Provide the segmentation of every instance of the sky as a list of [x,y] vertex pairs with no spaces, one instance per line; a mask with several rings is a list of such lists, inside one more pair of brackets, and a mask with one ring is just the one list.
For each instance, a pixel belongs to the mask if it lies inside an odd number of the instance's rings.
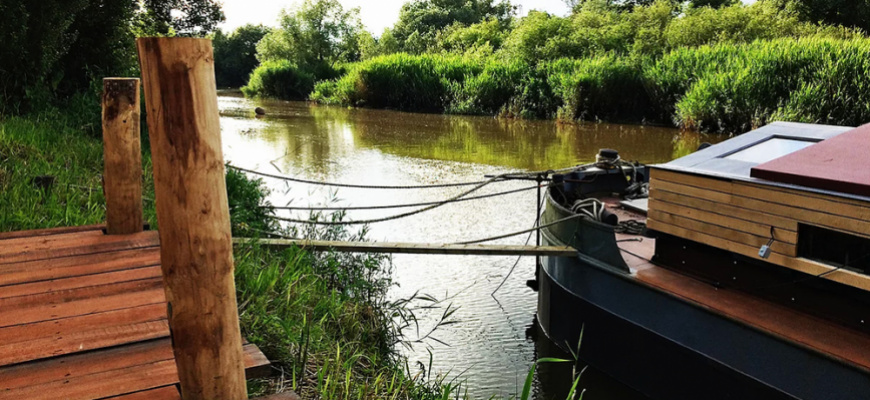
[[[231,31],[247,23],[277,26],[277,20],[281,9],[292,6],[295,2],[294,0],[223,0],[223,7],[226,17],[226,22],[219,26],[225,31]],[[338,0],[346,8],[360,7],[360,19],[368,30],[377,36],[387,27],[391,27],[398,19],[400,8],[407,0]],[[559,15],[567,15],[568,7],[563,0],[513,0],[512,3],[519,6],[519,15],[524,16],[532,9],[545,11]]]

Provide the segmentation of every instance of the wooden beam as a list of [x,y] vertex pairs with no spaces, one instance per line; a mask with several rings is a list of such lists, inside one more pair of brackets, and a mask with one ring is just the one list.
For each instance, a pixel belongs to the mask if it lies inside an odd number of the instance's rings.
[[140,137],[140,113],[139,78],[105,78],[103,82],[102,107],[102,123],[104,147],[104,167],[103,182],[106,201],[106,228],[108,234],[129,234],[143,231],[142,190],[142,171]]
[[571,247],[563,246],[491,245],[474,244],[470,245],[429,243],[364,242],[317,241],[313,240],[265,239],[233,238],[234,245],[242,245],[256,240],[258,245],[280,249],[291,247],[298,247],[318,251],[328,251],[370,253],[388,253],[458,255],[522,256],[576,256],[577,250]]
[[247,398],[243,357],[235,288],[231,233],[217,103],[213,51],[210,40],[191,38],[138,38],[137,42],[145,94],[154,176],[163,276],[170,313],[169,319],[182,396],[186,400],[238,400]]

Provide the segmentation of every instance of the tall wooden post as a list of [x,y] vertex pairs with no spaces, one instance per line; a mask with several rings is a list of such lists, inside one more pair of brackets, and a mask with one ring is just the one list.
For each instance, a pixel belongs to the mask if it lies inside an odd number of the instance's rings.
[[235,400],[247,398],[233,271],[232,244],[217,103],[212,45],[210,40],[190,38],[139,38],[137,42],[144,88],[154,174],[163,276],[170,307],[169,319],[182,396],[186,400]]
[[108,234],[132,234],[143,230],[142,193],[142,172],[140,138],[140,123],[139,78],[104,78],[103,83],[102,108],[102,124],[104,144],[104,189],[106,200],[106,228]]

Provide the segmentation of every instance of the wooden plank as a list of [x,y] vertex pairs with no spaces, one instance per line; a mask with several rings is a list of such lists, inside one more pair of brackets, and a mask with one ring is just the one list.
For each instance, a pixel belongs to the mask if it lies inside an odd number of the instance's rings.
[[168,320],[163,320],[107,326],[96,326],[89,330],[74,332],[58,332],[54,335],[15,343],[6,343],[0,344],[0,365],[8,365],[45,358],[98,349],[169,336],[169,329]]
[[790,342],[796,342],[813,350],[830,356],[850,364],[870,368],[870,352],[866,351],[870,346],[870,337],[852,330],[809,315],[732,290],[722,290],[711,285],[659,267],[654,267],[639,271],[636,275],[639,281],[718,313],[766,331]]
[[[772,225],[767,225],[730,217],[730,216],[695,209],[682,204],[676,204],[657,199],[650,199],[650,204],[653,204],[652,209],[671,214],[678,215],[695,220],[704,222],[732,229],[738,231],[769,239],[771,235],[771,229]],[[793,245],[797,243],[797,233],[793,230],[774,227],[774,236],[777,242],[791,244]]]
[[83,287],[55,292],[41,293],[0,299],[0,310],[18,309],[23,310],[28,307],[36,306],[41,307],[61,304],[81,300],[109,296],[122,293],[132,292],[146,290],[161,287],[162,280],[159,278],[148,278],[129,281],[127,282],[105,283],[95,286]]
[[129,235],[105,235],[101,233],[93,235],[86,232],[69,235],[56,235],[34,240],[30,238],[16,239],[10,240],[14,245],[0,247],[0,263],[5,264],[46,259],[51,259],[72,256],[155,246],[159,244],[157,232],[148,231]]
[[[82,353],[0,368],[0,393],[8,390],[30,386],[34,386],[56,381],[72,379],[105,371],[124,369],[132,366],[173,359],[170,340],[165,338],[95,351]],[[122,394],[122,391],[114,394]]]
[[35,323],[11,326],[0,328],[0,344],[12,344],[47,337],[61,336],[67,333],[87,331],[96,327],[107,327],[153,321],[166,320],[166,303],[156,303],[86,315],[70,317]]
[[[258,245],[279,249],[294,247],[304,248],[316,251],[331,251],[369,253],[391,253],[459,255],[526,256],[576,256],[576,249],[566,246],[534,246],[512,245],[492,245],[474,244],[470,245],[427,243],[368,242],[316,241],[312,240],[270,239],[257,239]],[[233,238],[234,244],[238,246],[250,243],[252,239],[244,238]]]
[[[857,273],[843,269],[837,270],[833,267],[803,258],[788,257],[777,253],[771,253],[770,257],[765,261],[812,275],[828,274],[820,278],[830,280],[865,290],[870,290],[870,276]],[[655,230],[743,255],[755,259],[762,260],[758,255],[758,249],[744,244],[735,242],[654,220],[648,220],[648,227]]]
[[165,386],[158,388],[116,396],[104,398],[106,400],[181,400],[181,397],[176,386]]
[[147,267],[127,269],[98,274],[87,275],[75,277],[41,281],[30,283],[25,283],[3,287],[0,291],[0,300],[15,297],[52,293],[125,282],[135,281],[152,278],[161,278],[161,271],[159,265]]
[[24,399],[39,400],[54,400],[58,399],[73,400],[88,400],[112,396],[121,393],[130,393],[165,386],[168,382],[172,382],[177,377],[175,363],[172,359],[145,364],[136,365],[122,369],[103,371],[88,375],[49,382],[44,384],[19,387],[5,391],[0,391],[0,400]]
[[763,210],[769,214],[800,222],[842,231],[870,238],[870,224],[857,220],[810,210],[802,209],[712,190],[662,181],[653,181],[650,187],[660,190],[664,190],[674,193],[703,199],[748,210],[759,211]]
[[715,202],[704,199],[676,193],[664,190],[660,188],[650,189],[650,199],[664,201],[673,204],[678,204],[685,207],[703,211],[710,212],[767,226],[773,226],[779,230],[797,232],[797,222],[793,220],[786,218],[764,213],[758,211],[739,208],[731,205]]
[[15,307],[11,308],[7,307],[0,308],[0,327],[5,327],[91,314],[134,307],[144,305],[165,302],[165,292],[160,281],[144,285],[135,291],[126,291],[110,296],[94,297],[54,304],[39,304],[24,308]]
[[[768,243],[769,237],[759,236],[712,224],[706,221],[701,221],[663,211],[665,208],[660,207],[650,211],[649,220],[654,220],[658,222],[676,226],[683,228],[705,233],[709,235],[736,242],[749,246],[753,246],[757,249]],[[787,256],[792,257],[796,257],[796,246],[792,244],[774,241],[771,247],[771,251]]]
[[653,169],[651,175],[653,179],[718,191],[790,206],[796,208],[846,217],[870,223],[870,204],[858,205],[847,202],[838,197],[829,196],[824,198],[819,195],[809,196],[781,191],[772,190],[762,185],[752,185],[743,182],[718,179],[657,169]]
[[[169,339],[160,339],[146,342],[18,365],[0,369],[0,400],[13,399],[85,399],[102,398],[137,392],[170,385],[178,382],[171,346]],[[261,376],[264,368],[268,368],[268,362],[256,346],[248,344],[242,348],[245,367],[250,370],[259,371],[256,376]]]
[[159,247],[149,247],[59,258],[24,262],[9,264],[0,264],[0,287],[9,285],[78,276],[115,271],[131,268],[137,268],[160,264]]
[[97,224],[91,225],[65,227],[60,227],[43,229],[16,231],[0,232],[0,240],[15,239],[15,238],[34,237],[44,236],[89,231],[100,231],[105,227],[104,224]]

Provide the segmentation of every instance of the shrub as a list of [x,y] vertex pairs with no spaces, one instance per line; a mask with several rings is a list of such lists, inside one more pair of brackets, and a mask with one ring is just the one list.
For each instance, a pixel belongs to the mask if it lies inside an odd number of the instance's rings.
[[740,132],[776,119],[798,120],[806,122],[857,125],[870,120],[870,100],[865,83],[870,77],[870,39],[843,40],[808,38],[759,41],[749,44],[720,44],[693,49],[681,49],[668,54],[646,72],[649,87],[653,88],[657,103],[674,105],[675,122],[685,127],[734,132]]
[[434,112],[442,112],[448,103],[447,96],[451,86],[463,81],[467,76],[479,73],[481,69],[480,64],[455,56],[425,55],[415,56],[401,53],[378,57],[359,63],[349,69],[347,74],[333,83],[320,85],[312,98],[321,102],[380,108],[390,108],[415,111]]
[[650,101],[645,92],[641,64],[630,58],[611,55],[577,60],[563,59],[544,65],[553,93],[562,101],[557,114],[558,119],[569,120],[581,119],[588,120],[615,119],[620,120],[642,120],[649,113]]
[[305,100],[314,87],[315,78],[313,74],[300,68],[286,60],[266,61],[254,70],[247,85],[242,88],[242,92],[248,97],[274,97],[287,100]]

